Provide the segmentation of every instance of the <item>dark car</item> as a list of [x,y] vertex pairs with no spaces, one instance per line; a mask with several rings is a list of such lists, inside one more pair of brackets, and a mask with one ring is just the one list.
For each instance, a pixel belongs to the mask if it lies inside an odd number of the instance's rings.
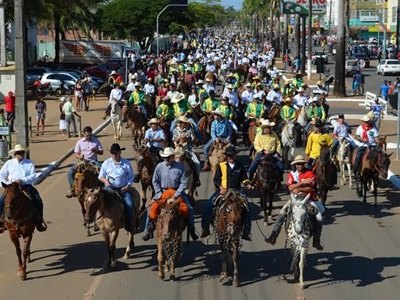
[[[368,56],[364,53],[355,53],[354,55],[353,53],[352,59],[355,59],[359,61],[359,64],[361,68],[365,68],[363,67],[369,68],[370,66],[370,60]],[[365,65],[364,63],[365,61]]]

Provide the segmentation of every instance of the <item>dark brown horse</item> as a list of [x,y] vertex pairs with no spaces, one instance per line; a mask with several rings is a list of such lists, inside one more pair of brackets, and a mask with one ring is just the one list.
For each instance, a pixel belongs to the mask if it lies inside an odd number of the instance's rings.
[[[389,155],[380,150],[376,150],[371,148],[372,149],[367,149],[362,159],[361,168],[360,173],[355,170],[355,177],[357,193],[358,197],[363,198],[363,202],[366,203],[366,197],[367,190],[372,190],[374,197],[374,206],[377,207],[377,188],[379,181],[379,177],[382,177],[383,179],[387,179],[390,162],[390,157],[393,153]],[[357,148],[353,151],[352,164],[354,170],[354,165],[356,154],[358,150]]]
[[336,168],[330,157],[330,149],[326,146],[322,146],[321,148],[319,157],[314,167],[315,171],[318,190],[319,197],[321,201],[321,203],[325,206],[326,201],[328,192],[334,185],[332,179],[336,176],[335,172],[337,172]]
[[[78,200],[81,207],[81,210],[84,221],[83,225],[85,228],[88,236],[90,236],[90,224],[86,222],[85,217],[86,212],[85,205],[84,200],[85,202],[85,193],[87,189],[95,188],[102,185],[98,178],[99,169],[96,166],[88,162],[80,162],[77,166],[77,173],[75,174],[74,189],[74,193]],[[97,230],[96,225],[95,226],[95,230]]]
[[209,140],[210,136],[211,126],[211,124],[213,120],[213,115],[211,114],[207,114],[207,113],[203,115],[198,122],[198,129],[201,134],[203,138],[203,140]]
[[[30,198],[19,183],[14,182],[8,185],[4,183],[2,183],[4,190],[4,203],[5,225],[9,232],[9,236],[15,247],[18,260],[18,271],[17,276],[19,276],[21,280],[25,280],[27,277],[26,266],[31,261],[30,256],[31,252],[30,247],[36,223],[33,201]],[[20,236],[24,240],[24,246],[23,251],[21,251],[20,244]],[[22,260],[21,254],[23,258]]]
[[[254,180],[255,184],[259,190],[261,201],[261,206],[264,213],[264,224],[269,226],[269,218],[271,218],[273,205],[272,205],[276,194],[280,176],[276,167],[272,156],[266,155],[260,162]],[[268,214],[267,211],[267,202],[268,204]]]
[[157,247],[158,251],[157,255],[158,265],[158,274],[161,279],[165,279],[165,272],[170,272],[170,281],[175,280],[176,277],[175,272],[175,265],[180,258],[182,253],[182,234],[186,227],[187,223],[184,217],[179,213],[179,200],[172,200],[168,195],[168,199],[161,208],[160,214],[157,219],[157,223],[156,227],[157,233]]
[[124,106],[122,110],[122,114],[124,122],[127,122],[127,128],[131,129],[134,142],[134,146],[139,147],[142,142],[144,138],[145,128],[146,122],[147,122],[143,114],[138,107],[137,107],[133,105],[127,105],[129,106]]
[[238,264],[240,243],[243,226],[243,216],[245,207],[244,206],[243,196],[235,189],[228,189],[225,195],[221,196],[221,198],[217,200],[216,214],[214,220],[214,228],[216,235],[216,239],[221,249],[223,257],[222,267],[220,280],[221,284],[228,274],[228,263],[230,266],[233,262],[233,285],[237,287],[240,284],[239,279],[239,273]]
[[262,113],[262,118],[270,120],[271,122],[275,122],[277,125],[280,119],[280,106],[274,103],[270,108],[269,110],[264,110],[263,115]]

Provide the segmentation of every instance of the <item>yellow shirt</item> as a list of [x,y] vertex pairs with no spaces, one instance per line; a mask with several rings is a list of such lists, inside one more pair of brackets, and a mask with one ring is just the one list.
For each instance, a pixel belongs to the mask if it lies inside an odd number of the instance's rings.
[[282,153],[280,140],[275,132],[270,133],[272,134],[257,134],[254,141],[254,148],[255,148],[257,152],[262,152],[260,151],[266,150],[270,152],[275,152],[275,151],[281,155]]
[[314,132],[313,131],[308,138],[305,153],[308,156],[313,159],[315,159],[319,157],[321,149],[321,145],[326,145],[330,147],[331,147],[333,143],[333,139],[327,134],[323,134]]

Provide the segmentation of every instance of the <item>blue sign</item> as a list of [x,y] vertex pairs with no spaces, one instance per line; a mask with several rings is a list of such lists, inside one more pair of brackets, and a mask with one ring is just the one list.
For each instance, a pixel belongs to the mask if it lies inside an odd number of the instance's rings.
[[295,18],[296,17],[292,16],[290,18],[289,24],[290,22],[290,25],[295,25],[295,21],[296,23]]

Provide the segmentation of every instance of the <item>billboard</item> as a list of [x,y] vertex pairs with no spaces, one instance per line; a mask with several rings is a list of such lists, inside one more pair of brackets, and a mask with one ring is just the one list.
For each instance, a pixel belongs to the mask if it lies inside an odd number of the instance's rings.
[[[299,11],[297,12],[289,12],[292,13],[298,13],[303,14],[306,10],[308,15],[308,6],[309,0],[283,0],[283,13],[288,13],[286,12],[285,11],[285,7],[291,6],[296,7],[296,11]],[[327,10],[327,0],[312,0],[312,14],[315,15],[325,15]],[[299,7],[301,7],[301,13],[299,8]]]

